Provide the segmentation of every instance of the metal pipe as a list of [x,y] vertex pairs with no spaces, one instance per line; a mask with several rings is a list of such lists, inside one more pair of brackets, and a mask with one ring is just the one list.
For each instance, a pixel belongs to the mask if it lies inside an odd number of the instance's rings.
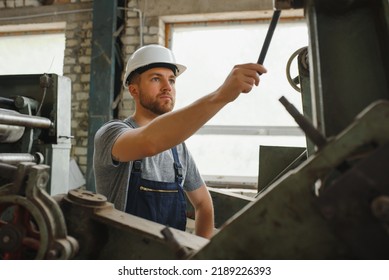
[[142,10],[141,10],[137,8],[124,8],[120,7],[117,9],[127,11],[132,11],[137,13],[138,14],[139,26],[139,31],[140,43],[140,47],[142,47],[144,43],[143,35],[144,23],[143,15]]
[[141,10],[136,8],[133,8],[133,12],[134,11],[138,13],[139,25],[139,31],[140,43],[140,47],[142,47],[144,43],[143,36],[143,31],[144,25],[143,18],[143,14]]
[[44,159],[43,155],[40,153],[31,154],[25,153],[0,153],[0,162],[3,163],[10,164],[14,164],[22,162],[33,162],[37,164],[39,164],[43,163]]
[[14,143],[21,139],[24,133],[25,129],[24,127],[18,126],[4,125],[0,124],[0,143]]
[[53,126],[51,120],[43,117],[33,116],[24,115],[12,110],[0,109],[0,124],[4,124],[20,126],[35,128],[47,129]]

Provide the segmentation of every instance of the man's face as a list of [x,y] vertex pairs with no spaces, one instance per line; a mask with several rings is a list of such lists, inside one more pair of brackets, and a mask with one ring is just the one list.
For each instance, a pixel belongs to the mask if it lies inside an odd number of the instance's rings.
[[175,82],[176,78],[172,70],[165,68],[153,68],[148,70],[141,74],[138,85],[139,93],[139,101],[141,105],[146,109],[157,115],[161,115],[168,112],[172,111],[174,107],[175,103]]

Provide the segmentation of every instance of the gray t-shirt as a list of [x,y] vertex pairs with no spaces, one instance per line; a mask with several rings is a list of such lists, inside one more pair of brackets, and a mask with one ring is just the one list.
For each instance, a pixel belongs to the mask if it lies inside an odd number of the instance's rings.
[[[116,120],[108,122],[97,131],[94,141],[94,156],[93,160],[96,188],[97,192],[107,197],[108,201],[113,202],[116,208],[123,211],[125,210],[129,180],[132,166],[132,162],[117,162],[113,161],[111,152],[113,144],[120,135],[129,129],[133,129],[139,127],[130,117],[124,121]],[[168,150],[154,156],[142,159],[142,178],[149,180],[164,182],[174,182],[175,176],[173,165],[174,161],[171,150]],[[183,187],[185,191],[192,191],[205,184],[190,153],[184,142],[177,147],[180,162],[183,168]],[[130,149],[137,147],[128,147]]]

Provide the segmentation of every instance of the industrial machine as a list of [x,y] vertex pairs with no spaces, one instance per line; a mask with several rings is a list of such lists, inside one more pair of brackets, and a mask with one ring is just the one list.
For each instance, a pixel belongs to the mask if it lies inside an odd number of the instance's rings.
[[[70,128],[70,113],[71,83],[69,78],[51,74],[41,75],[20,75],[0,76],[0,193],[0,245],[2,258],[48,258],[69,258],[72,252],[71,247],[78,243],[73,239],[66,240],[66,226],[61,210],[51,195],[69,192],[69,168],[71,143]],[[54,243],[48,240],[55,240]]]
[[50,177],[46,191],[52,195],[68,192],[69,182],[69,170],[71,139],[70,131],[71,123],[71,82],[69,78],[52,74],[34,75],[12,75],[0,76],[0,159],[0,163],[7,164],[16,164],[20,162],[33,162],[37,164],[45,164],[50,166]]
[[[190,233],[173,229],[115,210],[104,196],[82,189],[77,189],[51,196],[46,191],[53,162],[46,165],[36,161],[0,164],[1,174],[7,174],[0,188],[0,257],[6,258],[143,259],[389,259],[389,109],[389,4],[388,0],[310,0],[302,1],[274,0],[275,10],[303,8],[309,31],[309,46],[298,51],[299,77],[290,80],[302,96],[304,112],[300,113],[284,97],[279,100],[306,134],[308,141],[307,150],[265,185],[253,199],[212,190],[215,207],[217,231],[211,240],[203,239]],[[38,138],[44,142],[51,139],[50,130],[56,123],[53,115],[47,114],[50,124]],[[18,138],[17,127],[7,128],[7,138]],[[14,119],[16,114],[7,111],[4,115]],[[53,111],[53,104],[44,112]],[[23,152],[36,152],[32,149]]]

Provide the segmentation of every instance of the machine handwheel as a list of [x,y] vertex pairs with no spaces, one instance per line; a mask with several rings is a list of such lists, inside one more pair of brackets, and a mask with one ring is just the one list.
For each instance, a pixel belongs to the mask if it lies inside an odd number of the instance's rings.
[[24,206],[9,203],[5,204],[0,204],[0,259],[6,260],[7,259],[36,259],[41,245],[41,236],[39,228],[34,218],[28,210]]
[[[298,76],[294,78],[291,77],[291,66],[293,61],[296,57],[302,53],[307,50],[307,47],[302,47],[295,51],[288,60],[287,62],[286,69],[286,73],[287,79],[289,83],[296,91],[301,92],[301,85],[299,86],[300,81]],[[306,55],[306,59],[302,61],[303,65],[307,68],[308,68],[308,62],[307,57]]]

